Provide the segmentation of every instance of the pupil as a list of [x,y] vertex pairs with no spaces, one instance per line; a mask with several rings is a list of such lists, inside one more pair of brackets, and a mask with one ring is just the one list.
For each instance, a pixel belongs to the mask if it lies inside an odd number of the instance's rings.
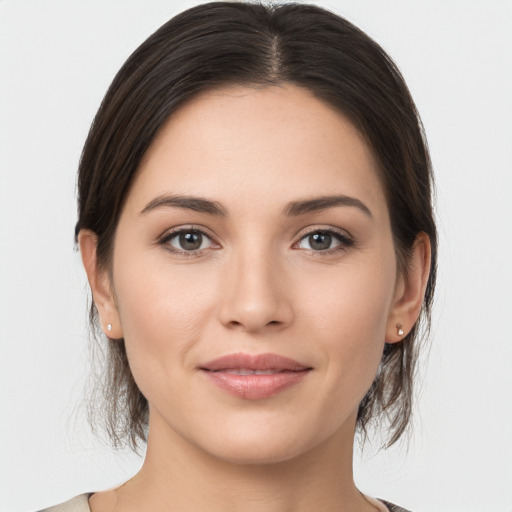
[[180,245],[183,249],[188,250],[196,250],[200,248],[202,243],[202,235],[199,233],[190,232],[186,233],[179,234],[179,239]]
[[321,250],[325,250],[330,248],[331,243],[332,239],[331,235],[324,233],[316,233],[309,236],[309,241],[311,249]]

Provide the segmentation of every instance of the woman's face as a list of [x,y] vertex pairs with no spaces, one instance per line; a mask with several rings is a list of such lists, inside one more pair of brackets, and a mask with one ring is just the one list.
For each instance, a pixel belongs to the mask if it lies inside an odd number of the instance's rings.
[[400,298],[402,280],[398,276],[387,205],[371,151],[349,121],[305,90],[294,86],[261,88],[230,88],[204,94],[176,112],[161,131],[143,159],[120,218],[113,253],[112,285],[118,317],[112,322],[115,335],[124,336],[133,377],[150,404],[150,434],[191,445],[223,460],[253,463],[286,460],[331,440],[352,439],[358,405],[374,379],[386,339],[392,343],[397,321],[395,307]]

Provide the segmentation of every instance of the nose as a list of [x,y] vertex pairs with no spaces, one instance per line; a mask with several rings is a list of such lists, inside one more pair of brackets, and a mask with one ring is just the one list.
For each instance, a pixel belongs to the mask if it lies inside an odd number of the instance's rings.
[[293,308],[288,294],[289,290],[282,269],[276,260],[267,255],[259,254],[250,254],[248,250],[245,254],[235,255],[226,266],[220,311],[220,320],[222,324],[231,329],[237,329],[252,333],[256,333],[268,330],[279,330],[291,324],[293,320]]

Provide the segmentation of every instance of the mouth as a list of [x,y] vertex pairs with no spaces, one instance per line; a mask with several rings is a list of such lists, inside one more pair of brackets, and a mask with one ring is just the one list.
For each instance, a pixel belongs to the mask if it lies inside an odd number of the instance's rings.
[[240,353],[227,355],[209,362],[199,368],[212,383],[225,392],[236,397],[249,400],[257,400],[271,397],[301,382],[310,372],[313,368],[304,365],[295,360],[274,354],[249,355]]

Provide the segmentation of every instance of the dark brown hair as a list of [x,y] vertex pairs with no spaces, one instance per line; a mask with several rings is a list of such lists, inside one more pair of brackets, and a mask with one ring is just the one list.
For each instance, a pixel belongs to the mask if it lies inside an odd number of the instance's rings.
[[[373,420],[384,419],[388,429],[387,444],[391,445],[403,434],[410,420],[419,343],[421,322],[428,329],[436,275],[437,236],[432,210],[432,180],[431,165],[420,119],[410,94],[398,69],[383,49],[364,33],[346,20],[317,6],[298,4],[267,6],[249,3],[213,2],[192,8],[174,17],[146,40],[129,58],[119,71],[106,94],[92,125],[80,161],[78,183],[78,220],[76,231],[90,228],[97,236],[97,263],[108,269],[111,263],[113,239],[123,205],[142,158],[161,127],[178,108],[201,92],[229,85],[257,87],[289,83],[303,87],[348,117],[363,135],[376,157],[389,209],[398,265],[401,272],[406,273],[411,250],[418,232],[428,233],[432,249],[432,264],[420,319],[400,344],[386,344],[377,376],[359,408],[358,426],[364,433]],[[134,448],[147,437],[148,404],[135,383],[129,367],[123,340],[110,341],[107,346],[102,386],[103,402],[91,401],[92,412],[99,411],[115,447],[127,442]],[[91,325],[97,337],[103,336],[97,324],[97,312],[92,302],[90,313]]]

